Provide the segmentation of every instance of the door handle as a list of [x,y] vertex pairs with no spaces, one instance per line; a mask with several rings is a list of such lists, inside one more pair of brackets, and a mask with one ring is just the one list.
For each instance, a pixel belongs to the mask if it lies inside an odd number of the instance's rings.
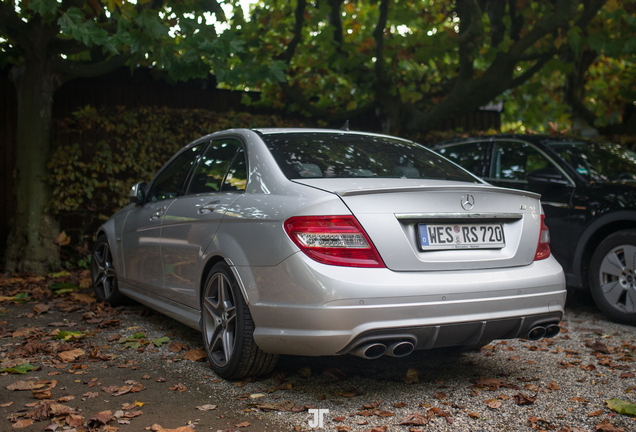
[[215,208],[219,205],[220,201],[221,200],[214,200],[216,201],[211,201],[207,203],[202,205],[198,210],[198,214],[203,214],[207,212],[213,212]]
[[162,216],[165,211],[167,207],[163,207],[159,209],[150,217],[151,222],[152,221],[159,219]]

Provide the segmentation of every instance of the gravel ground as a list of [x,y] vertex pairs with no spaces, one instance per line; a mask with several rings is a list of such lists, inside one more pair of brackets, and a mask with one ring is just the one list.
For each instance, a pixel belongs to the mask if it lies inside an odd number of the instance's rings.
[[[636,381],[633,362],[636,357],[636,335],[633,327],[613,323],[605,319],[587,297],[577,293],[577,301],[569,301],[561,333],[557,338],[533,342],[518,340],[498,341],[478,351],[460,353],[450,350],[425,351],[400,359],[388,357],[370,361],[351,356],[315,358],[307,357],[282,357],[273,375],[264,379],[230,382],[217,378],[204,362],[194,362],[183,359],[183,354],[169,351],[168,344],[141,352],[124,347],[111,337],[117,334],[128,337],[142,330],[148,340],[166,336],[191,348],[200,348],[200,333],[136,304],[118,311],[116,316],[121,322],[118,328],[105,327],[91,338],[92,345],[118,357],[107,365],[134,365],[137,375],[165,376],[183,383],[189,388],[180,403],[191,411],[174,410],[169,414],[172,424],[182,425],[195,418],[192,407],[208,403],[217,404],[225,415],[215,414],[215,421],[199,422],[195,429],[223,429],[229,427],[246,431],[308,431],[313,416],[305,410],[316,408],[327,410],[322,429],[332,431],[408,431],[419,430],[454,431],[497,431],[552,430],[564,432],[581,431],[636,431],[636,418],[612,412],[604,401],[614,398],[636,403]],[[25,313],[32,305],[13,306],[4,319],[11,330],[34,323]],[[123,431],[145,430],[150,424],[132,421],[130,425],[117,425]],[[0,377],[2,402],[8,397],[4,387],[16,377]],[[80,320],[84,309],[65,318]],[[26,430],[43,430],[46,423],[41,423]],[[42,315],[40,319],[60,319],[59,311],[56,316]],[[4,407],[0,413],[8,414],[17,410]],[[248,421],[250,426],[238,428],[236,423]],[[7,423],[0,423],[0,430],[8,430]],[[410,418],[412,424],[398,425]],[[99,367],[89,373],[100,374]],[[230,416],[234,421],[223,423]]]

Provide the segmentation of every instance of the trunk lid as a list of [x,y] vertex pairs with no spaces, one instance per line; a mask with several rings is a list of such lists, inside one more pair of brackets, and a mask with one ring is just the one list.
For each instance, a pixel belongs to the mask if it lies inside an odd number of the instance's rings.
[[[365,230],[388,268],[395,271],[409,271],[485,269],[528,265],[533,262],[539,238],[541,209],[539,195],[530,192],[500,188],[484,184],[428,180],[388,179],[295,179],[299,183],[338,194]],[[483,246],[470,245],[472,227],[478,237],[487,238],[489,228],[502,227],[504,245],[490,244]],[[435,236],[435,227],[441,235],[452,234],[453,242],[423,246],[420,229]]]

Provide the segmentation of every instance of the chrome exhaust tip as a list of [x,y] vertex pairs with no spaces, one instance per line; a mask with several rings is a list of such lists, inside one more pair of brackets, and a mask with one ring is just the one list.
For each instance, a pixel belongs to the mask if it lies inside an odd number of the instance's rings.
[[536,326],[528,332],[526,338],[530,340],[534,341],[538,340],[542,338],[546,335],[546,328],[541,326]]
[[387,351],[387,346],[381,343],[371,343],[367,344],[364,344],[357,347],[349,353],[367,359],[376,359],[382,357]]
[[545,336],[543,337],[550,338],[551,338],[559,334],[561,330],[560,326],[556,324],[552,324],[546,327]]
[[387,355],[398,358],[407,356],[411,354],[414,350],[414,344],[410,342],[406,341],[399,341],[401,342],[396,342],[389,345],[387,349]]

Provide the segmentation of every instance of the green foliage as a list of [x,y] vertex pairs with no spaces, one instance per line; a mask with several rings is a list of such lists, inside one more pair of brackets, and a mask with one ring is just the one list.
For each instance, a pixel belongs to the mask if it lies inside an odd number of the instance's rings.
[[63,283],[55,283],[50,286],[51,289],[58,295],[80,290],[81,289],[77,285],[65,282]]
[[[149,182],[157,171],[184,145],[204,135],[221,130],[234,128],[301,126],[297,121],[285,120],[277,116],[256,115],[236,112],[220,113],[208,111],[146,107],[128,110],[123,108],[98,110],[92,107],[86,107],[58,122],[58,141],[49,165],[49,173],[46,179],[54,191],[49,209],[63,217],[80,216],[74,221],[81,220],[80,234],[92,233],[99,222],[105,220],[115,211],[127,204],[130,187],[137,182]],[[70,227],[61,227],[68,232]]]
[[25,374],[29,372],[34,369],[35,369],[35,367],[27,363],[25,363],[20,365],[3,369],[0,370],[0,373],[14,373]]
[[80,331],[76,332],[70,331],[61,331],[57,333],[57,335],[53,338],[56,339],[61,339],[68,342],[69,341],[74,341],[82,339],[86,337],[86,333]]
[[621,414],[624,414],[632,416],[636,416],[636,404],[618,399],[610,399],[605,401],[610,409]]

